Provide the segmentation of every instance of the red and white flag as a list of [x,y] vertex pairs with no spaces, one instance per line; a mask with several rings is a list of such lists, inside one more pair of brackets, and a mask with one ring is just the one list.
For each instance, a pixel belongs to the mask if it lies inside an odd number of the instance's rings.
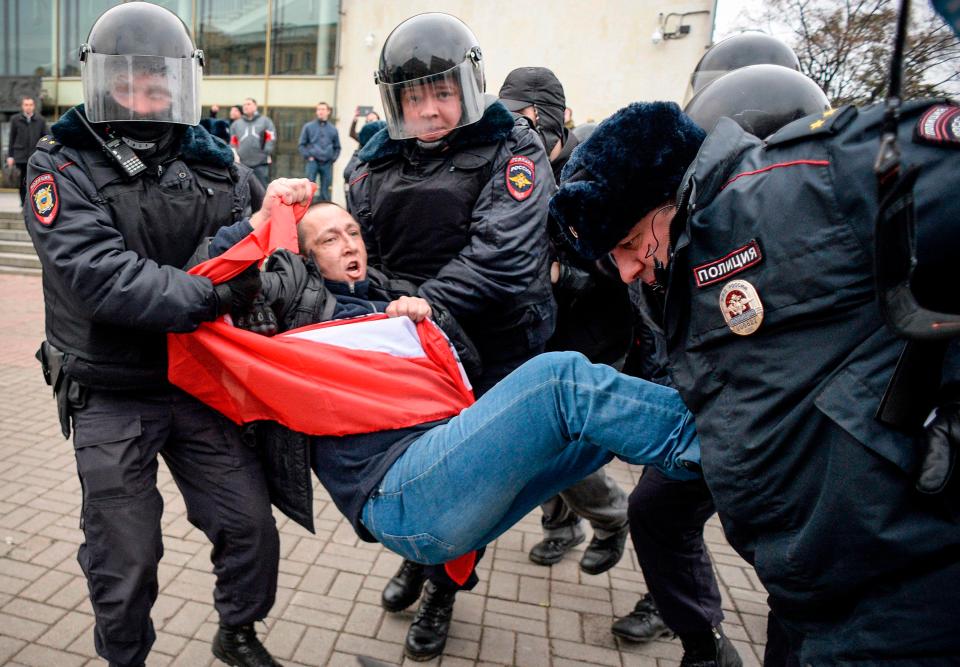
[[[450,343],[441,330],[428,319],[415,325],[407,318],[387,318],[384,314],[336,321],[305,327],[270,338],[235,328],[224,320],[203,324],[192,334],[168,334],[168,377],[171,382],[238,423],[271,420],[309,435],[350,435],[411,426],[453,416],[474,402],[473,394]],[[283,206],[271,220],[220,256],[198,265],[190,273],[207,276],[216,283],[226,281],[279,247],[297,251],[295,224],[306,209]]]

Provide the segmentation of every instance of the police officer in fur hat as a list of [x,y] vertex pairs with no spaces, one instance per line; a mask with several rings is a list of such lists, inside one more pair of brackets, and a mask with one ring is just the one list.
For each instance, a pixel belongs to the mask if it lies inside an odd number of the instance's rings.
[[220,286],[181,270],[203,239],[234,223],[248,230],[267,217],[280,196],[289,202],[309,200],[306,181],[271,184],[262,209],[248,221],[250,170],[234,164],[232,151],[200,126],[199,82],[203,53],[195,49],[185,25],[170,11],[142,1],[111,7],[95,22],[81,54],[85,104],[68,110],[29,160],[25,222],[42,264],[47,337],[39,352],[48,382],[54,386],[65,436],[72,430],[82,493],[81,526],[85,536],[77,557],[88,581],[95,620],[95,650],[114,667],[143,665],[156,636],[149,612],[158,595],[157,567],[163,552],[161,529],[162,499],[156,485],[158,454],[163,456],[183,496],[189,520],[209,537],[216,580],[213,602],[220,619],[212,650],[222,662],[248,667],[277,665],[257,638],[252,624],[268,615],[276,593],[279,541],[263,473],[253,449],[243,443],[237,426],[167,382],[166,333],[188,331],[227,312],[246,310],[261,286],[256,267]]
[[[698,421],[704,474],[732,546],[753,565],[770,595],[769,602],[803,664],[826,665],[900,660],[905,664],[947,664],[960,653],[960,622],[955,612],[960,581],[960,533],[956,483],[950,481],[960,434],[960,369],[956,340],[947,346],[926,393],[912,419],[891,420],[885,407],[905,344],[883,320],[874,289],[874,223],[881,206],[873,170],[883,119],[883,107],[845,107],[795,121],[762,142],[724,117],[705,141],[673,104],[634,104],[613,116],[573,155],[551,207],[570,243],[587,258],[611,252],[625,282],[639,281],[664,294],[662,316],[671,378]],[[934,272],[957,245],[956,153],[960,140],[954,129],[960,108],[943,102],[904,103],[896,126],[903,163],[911,168],[919,263]]]

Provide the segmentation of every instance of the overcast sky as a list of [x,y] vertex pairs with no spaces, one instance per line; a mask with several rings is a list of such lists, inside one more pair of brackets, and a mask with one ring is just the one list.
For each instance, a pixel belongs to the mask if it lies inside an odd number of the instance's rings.
[[786,30],[782,27],[751,25],[746,17],[750,14],[758,14],[762,6],[761,0],[718,0],[716,13],[714,41],[718,41],[732,33],[748,28],[761,29],[772,34],[777,34],[778,30]]

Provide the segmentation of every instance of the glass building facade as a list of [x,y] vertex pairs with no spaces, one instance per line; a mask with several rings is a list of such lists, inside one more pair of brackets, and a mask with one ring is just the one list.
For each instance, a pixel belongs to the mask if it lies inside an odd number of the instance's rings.
[[[228,106],[241,103],[246,96],[256,99],[262,112],[272,117],[278,131],[278,143],[273,169],[277,176],[300,175],[304,167],[296,148],[301,126],[315,117],[314,110],[317,101],[335,102],[340,9],[340,0],[150,0],[176,13],[190,29],[197,47],[204,50],[206,62],[201,94],[205,114],[212,103],[222,107],[220,117],[227,118]],[[41,77],[41,111],[51,121],[82,100],[78,51],[96,18],[110,7],[121,4],[122,0],[0,0],[0,85],[14,77]],[[7,119],[18,110],[8,102],[0,111],[0,141],[5,156]]]

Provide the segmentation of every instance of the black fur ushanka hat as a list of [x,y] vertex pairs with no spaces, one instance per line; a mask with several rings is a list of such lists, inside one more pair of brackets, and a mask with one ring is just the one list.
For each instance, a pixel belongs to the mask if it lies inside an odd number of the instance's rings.
[[674,197],[686,170],[693,161],[706,134],[672,102],[632,103],[601,123],[588,139],[576,148],[562,171],[560,188],[550,201],[550,212],[571,247],[587,259],[597,259],[612,249],[645,214]]

